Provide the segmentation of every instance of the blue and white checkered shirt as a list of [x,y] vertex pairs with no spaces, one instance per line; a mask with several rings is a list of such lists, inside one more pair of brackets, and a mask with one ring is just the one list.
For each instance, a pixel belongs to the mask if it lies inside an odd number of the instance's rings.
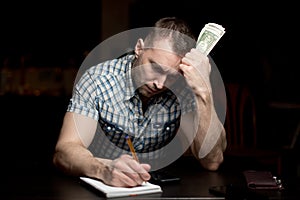
[[[75,86],[74,91],[67,110],[79,114],[92,118],[98,121],[103,132],[112,144],[124,150],[129,150],[125,137],[127,135],[131,136],[134,147],[137,153],[141,153],[150,152],[163,147],[175,136],[180,124],[180,117],[183,112],[187,112],[194,108],[195,104],[188,98],[188,103],[184,105],[178,101],[177,96],[170,90],[162,94],[151,99],[147,109],[143,114],[142,106],[142,102],[134,86],[130,73],[134,57],[133,55],[128,55],[120,58],[106,61],[90,68],[86,71]],[[98,140],[98,145],[107,150],[110,144],[100,144]],[[186,93],[181,93],[186,100],[188,96]]]

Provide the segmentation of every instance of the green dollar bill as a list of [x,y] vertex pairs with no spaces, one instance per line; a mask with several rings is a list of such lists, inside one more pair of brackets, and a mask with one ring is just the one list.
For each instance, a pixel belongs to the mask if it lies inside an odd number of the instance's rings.
[[198,38],[196,45],[196,48],[206,55],[208,55],[213,48],[219,40],[223,35],[225,33],[225,29],[221,26],[217,24],[213,23],[209,23],[205,25],[205,26],[201,31]]

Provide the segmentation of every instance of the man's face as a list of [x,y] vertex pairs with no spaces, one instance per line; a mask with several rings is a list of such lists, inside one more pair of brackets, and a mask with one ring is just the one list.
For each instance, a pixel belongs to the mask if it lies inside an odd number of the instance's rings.
[[135,82],[140,86],[138,89],[141,94],[146,97],[151,97],[162,92],[166,90],[168,85],[174,83],[180,74],[179,71],[179,65],[181,61],[181,57],[172,52],[168,40],[163,40],[155,43],[155,48],[143,49],[138,57],[136,61],[134,70],[135,72]]

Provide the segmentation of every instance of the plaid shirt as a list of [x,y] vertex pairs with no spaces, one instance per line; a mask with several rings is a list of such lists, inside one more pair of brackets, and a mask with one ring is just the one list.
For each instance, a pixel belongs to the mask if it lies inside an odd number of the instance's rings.
[[[99,136],[98,132],[105,133],[100,135],[102,138],[95,141],[90,145],[98,146],[95,151],[105,150],[106,157],[117,157],[118,155],[113,156],[114,152],[118,149],[129,151],[129,149],[125,139],[126,135],[131,136],[134,147],[137,153],[148,153],[161,148],[170,142],[176,133],[180,124],[180,117],[182,113],[190,110],[196,105],[189,99],[188,104],[183,104],[179,102],[177,96],[169,89],[161,95],[155,97],[150,100],[147,110],[143,114],[142,107],[142,102],[134,87],[130,72],[134,58],[132,54],[117,59],[110,60],[89,68],[83,75],[79,81],[75,86],[74,91],[67,110],[79,114],[92,118],[98,121],[98,130],[96,135]],[[182,97],[187,97],[185,93],[181,93]],[[116,148],[109,148],[114,145]],[[105,139],[109,142],[104,143]]]

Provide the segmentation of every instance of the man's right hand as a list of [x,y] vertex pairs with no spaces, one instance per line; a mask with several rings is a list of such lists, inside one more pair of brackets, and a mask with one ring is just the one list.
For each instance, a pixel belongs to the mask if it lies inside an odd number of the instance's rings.
[[128,155],[123,155],[118,158],[114,160],[107,161],[107,167],[103,172],[103,180],[106,184],[114,186],[123,187],[132,187],[140,185],[144,182],[150,180],[151,176],[148,172],[149,172],[150,168],[151,168],[149,164],[141,164],[139,163],[130,156]]

